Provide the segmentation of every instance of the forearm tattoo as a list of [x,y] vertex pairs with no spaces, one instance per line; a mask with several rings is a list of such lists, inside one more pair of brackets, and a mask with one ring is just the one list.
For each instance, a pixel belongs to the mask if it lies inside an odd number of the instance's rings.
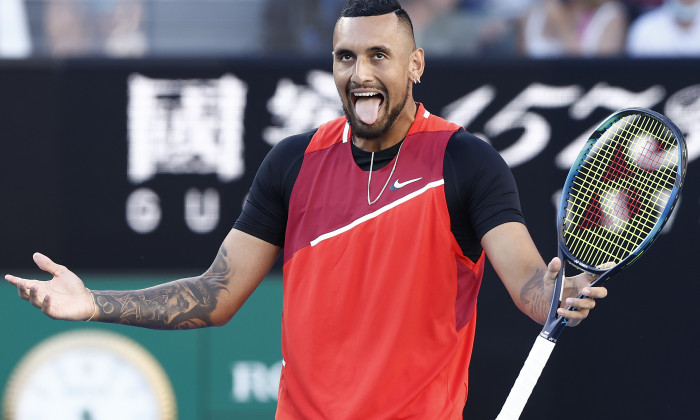
[[227,262],[225,250],[222,246],[214,262],[207,272],[198,277],[186,278],[146,289],[133,291],[93,291],[99,314],[97,318],[101,321],[138,326],[156,329],[187,329],[204,327],[212,325],[211,314],[216,308],[219,294],[226,291],[230,268]]
[[551,299],[551,295],[547,295],[544,288],[544,282],[543,280],[546,270],[542,269],[538,269],[523,287],[520,294],[520,298],[523,304],[527,305],[530,309],[531,315],[535,318],[545,320],[549,309]]

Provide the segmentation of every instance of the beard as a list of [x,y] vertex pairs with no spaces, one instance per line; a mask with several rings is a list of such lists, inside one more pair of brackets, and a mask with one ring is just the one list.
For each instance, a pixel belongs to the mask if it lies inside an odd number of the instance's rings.
[[384,106],[387,111],[384,116],[371,125],[366,124],[358,118],[354,108],[350,99],[350,87],[346,91],[347,103],[351,104],[348,106],[343,102],[342,107],[351,129],[353,136],[364,139],[376,139],[383,136],[393,127],[402,111],[408,99],[409,89],[408,83],[402,97],[392,108],[392,102],[389,97],[385,86],[381,85],[379,89],[384,94]]

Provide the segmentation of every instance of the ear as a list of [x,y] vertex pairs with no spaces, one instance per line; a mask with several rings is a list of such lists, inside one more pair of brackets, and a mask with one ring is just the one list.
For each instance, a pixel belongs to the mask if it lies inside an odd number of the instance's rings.
[[412,82],[416,83],[415,80],[419,82],[425,68],[425,61],[424,50],[421,48],[414,49],[409,58],[408,72],[409,78]]

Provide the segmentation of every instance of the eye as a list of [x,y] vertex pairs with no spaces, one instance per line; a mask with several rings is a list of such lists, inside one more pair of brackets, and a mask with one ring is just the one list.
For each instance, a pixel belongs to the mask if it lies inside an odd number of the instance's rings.
[[374,54],[374,58],[380,60],[386,58],[386,55],[384,53],[378,52]]

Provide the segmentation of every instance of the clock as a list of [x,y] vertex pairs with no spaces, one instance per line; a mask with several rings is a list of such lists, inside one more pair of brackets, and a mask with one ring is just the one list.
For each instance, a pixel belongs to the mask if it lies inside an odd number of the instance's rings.
[[170,381],[157,360],[145,349],[135,341],[123,335],[99,329],[81,329],[58,334],[39,343],[20,361],[11,374],[3,398],[3,420],[49,419],[54,420],[97,420],[128,419],[151,420],[175,420],[177,416],[175,397]]

